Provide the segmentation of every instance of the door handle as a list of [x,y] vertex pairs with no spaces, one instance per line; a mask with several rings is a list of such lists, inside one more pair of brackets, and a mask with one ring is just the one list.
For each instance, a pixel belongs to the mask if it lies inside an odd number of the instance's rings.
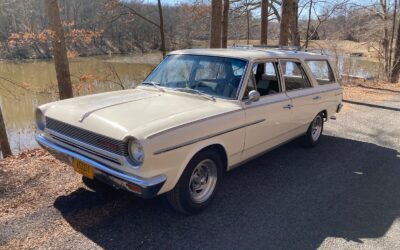
[[292,104],[288,104],[282,107],[285,109],[290,109],[294,106]]
[[314,99],[312,100],[318,100],[322,97],[318,96],[316,96],[312,98]]

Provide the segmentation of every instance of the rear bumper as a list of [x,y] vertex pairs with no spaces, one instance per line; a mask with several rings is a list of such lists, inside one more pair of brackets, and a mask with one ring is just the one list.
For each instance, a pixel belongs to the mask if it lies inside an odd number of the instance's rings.
[[55,157],[60,160],[69,164],[72,164],[72,157],[88,164],[94,168],[94,177],[99,180],[117,188],[125,189],[143,198],[151,198],[156,196],[167,179],[165,176],[159,176],[149,179],[145,179],[135,176],[129,175],[113,169],[105,165],[64,147],[62,147],[50,141],[41,135],[36,135],[36,140],[38,144],[51,153]]

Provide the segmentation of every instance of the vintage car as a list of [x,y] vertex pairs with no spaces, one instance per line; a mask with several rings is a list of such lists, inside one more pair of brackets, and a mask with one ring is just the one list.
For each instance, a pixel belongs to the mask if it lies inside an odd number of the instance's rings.
[[214,197],[224,173],[263,153],[302,135],[307,146],[315,146],[321,137],[324,121],[335,117],[342,107],[342,89],[338,82],[334,69],[325,55],[291,50],[256,48],[231,48],[227,49],[198,49],[175,51],[169,54],[148,76],[141,85],[133,89],[83,96],[42,105],[36,109],[36,122],[39,133],[35,136],[38,143],[58,158],[72,165],[75,170],[93,183],[102,182],[124,189],[144,198],[150,198],[164,193],[173,208],[185,213],[196,213],[208,206]]

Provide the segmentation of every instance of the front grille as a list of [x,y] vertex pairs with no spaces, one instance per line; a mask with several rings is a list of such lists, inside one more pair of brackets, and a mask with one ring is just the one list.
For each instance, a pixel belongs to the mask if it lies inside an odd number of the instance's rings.
[[104,150],[120,155],[124,156],[128,156],[128,143],[94,133],[90,131],[83,129],[77,127],[54,119],[46,117],[46,128],[68,137]]

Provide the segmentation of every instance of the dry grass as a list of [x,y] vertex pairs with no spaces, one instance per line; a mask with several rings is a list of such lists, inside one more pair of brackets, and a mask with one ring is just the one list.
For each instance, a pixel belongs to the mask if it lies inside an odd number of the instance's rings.
[[0,180],[1,187],[0,196],[0,222],[8,219],[16,215],[38,209],[44,206],[52,205],[53,200],[47,199],[52,196],[64,195],[79,187],[81,183],[80,177],[72,172],[71,168],[55,159],[45,151],[41,149],[36,149],[23,152],[19,155],[0,160],[1,175]]
[[343,85],[343,98],[346,100],[360,101],[373,102],[377,102],[391,99],[395,96],[400,94],[400,84],[393,84],[387,83],[380,81],[376,82],[368,81],[351,81]]

